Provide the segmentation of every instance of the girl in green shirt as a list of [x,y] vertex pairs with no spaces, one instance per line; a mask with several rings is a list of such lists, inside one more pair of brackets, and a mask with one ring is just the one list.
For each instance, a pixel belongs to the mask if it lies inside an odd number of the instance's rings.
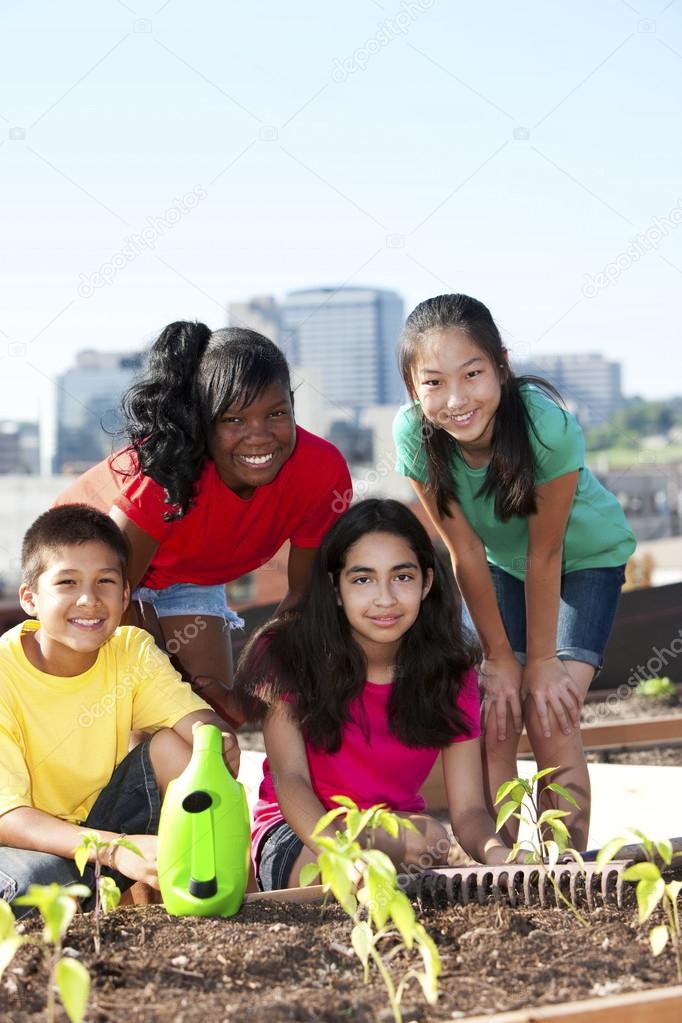
[[[580,733],[580,711],[590,683],[600,668],[624,577],[624,566],[636,544],[617,499],[604,488],[584,465],[584,440],[576,420],[561,406],[559,394],[540,378],[515,377],[493,316],[483,304],[465,295],[444,295],[423,302],[408,316],[401,342],[400,367],[412,402],[400,410],[394,424],[398,471],[407,476],[449,550],[457,581],[481,642],[484,657],[480,668],[486,783],[491,804],[499,785],[515,775],[518,738],[524,723],[539,767],[561,766],[552,779],[570,788],[581,807],[567,819],[574,847],[586,849],[589,824],[590,786]],[[572,810],[552,793],[543,792],[543,805]]]

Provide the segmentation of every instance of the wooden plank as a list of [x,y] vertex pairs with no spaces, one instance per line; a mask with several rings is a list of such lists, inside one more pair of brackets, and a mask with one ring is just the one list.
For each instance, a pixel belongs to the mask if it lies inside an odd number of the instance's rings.
[[247,893],[244,898],[243,904],[259,902],[279,902],[303,904],[320,902],[324,897],[322,885],[311,885],[311,886],[261,892]]
[[649,1023],[653,1018],[658,1023],[679,1023],[682,1019],[682,986],[657,988],[620,995],[615,995],[511,1012],[465,1018],[467,1023],[549,1023],[554,1020],[558,1023]]
[[[682,742],[682,715],[677,715],[604,722],[596,724],[586,724],[581,729],[585,749],[606,749],[624,746],[651,745],[663,745],[673,742]],[[440,756],[420,791],[430,810],[444,810],[447,804]],[[524,731],[519,742],[519,756],[531,753],[528,737]]]

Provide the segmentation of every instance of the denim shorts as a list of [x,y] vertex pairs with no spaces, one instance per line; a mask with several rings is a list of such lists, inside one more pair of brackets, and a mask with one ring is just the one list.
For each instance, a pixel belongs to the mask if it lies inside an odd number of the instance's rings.
[[291,871],[298,856],[305,845],[285,821],[281,821],[269,830],[262,841],[258,852],[256,878],[259,887],[261,891],[279,890],[287,888]]
[[[590,664],[598,671],[603,665],[603,655],[611,630],[622,586],[625,578],[624,566],[577,570],[561,576],[560,602],[557,625],[556,654],[561,660],[575,660]],[[505,630],[514,654],[522,664],[526,659],[526,626],[525,583],[494,565],[489,565]]]
[[139,586],[132,595],[132,599],[152,604],[159,618],[182,615],[202,615],[221,618],[230,629],[240,629],[244,627],[244,620],[232,610],[227,605],[224,585],[199,585],[187,583],[177,583],[162,589]]
[[[115,770],[108,783],[98,796],[83,826],[95,830],[99,829],[128,834],[157,834],[160,809],[160,796],[150,757],[149,746],[151,739],[133,748]],[[65,885],[80,881],[94,891],[94,870],[88,865],[82,878],[73,860],[42,852],[0,846],[0,898],[10,902],[17,896],[25,894],[31,884],[47,884],[54,882]],[[102,873],[112,877],[122,892],[135,882],[116,871],[103,866]],[[31,912],[31,907],[14,906],[15,915],[20,918]],[[90,908],[91,899],[85,902],[85,908]]]

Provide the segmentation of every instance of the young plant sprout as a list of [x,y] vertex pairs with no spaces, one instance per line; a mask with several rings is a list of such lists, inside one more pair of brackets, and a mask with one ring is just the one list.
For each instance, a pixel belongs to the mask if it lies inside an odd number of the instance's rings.
[[122,835],[112,840],[101,840],[97,832],[84,834],[82,843],[74,852],[74,859],[82,877],[89,860],[90,851],[94,850],[95,897],[94,916],[95,926],[94,945],[96,954],[100,954],[101,944],[101,933],[100,929],[101,915],[114,909],[120,904],[121,892],[111,877],[102,875],[102,854],[107,853],[110,860],[115,847],[123,847],[142,857],[140,849]]
[[[363,847],[358,840],[362,833],[381,828],[394,838],[398,836],[400,827],[415,831],[413,823],[387,811],[382,804],[361,811],[351,799],[337,795],[333,800],[340,806],[328,812],[318,821],[312,836],[321,850],[316,863],[307,864],[301,871],[301,885],[310,884],[319,874],[325,891],[331,891],[352,922],[351,943],[364,968],[364,981],[368,983],[370,961],[375,965],[385,985],[395,1023],[402,1023],[401,1000],[407,986],[412,979],[418,982],[428,1003],[436,1004],[441,966],[436,946],[422,925],[417,921],[410,900],[397,886],[397,873],[391,859],[379,849]],[[403,950],[411,951],[415,948],[420,953],[422,969],[411,966],[396,985],[390,965]],[[333,838],[322,834],[333,821],[344,817],[344,830],[337,830]],[[382,953],[379,946],[392,941],[389,951]]]
[[676,695],[676,687],[669,677],[653,677],[651,678],[641,679],[634,690],[634,695],[650,698],[663,698]]
[[[62,956],[62,942],[77,907],[77,899],[90,896],[90,891],[85,885],[75,884],[65,887],[53,883],[49,885],[31,885],[27,894],[14,899],[17,904],[34,907],[39,911],[44,923],[42,944],[50,959],[48,975],[47,1008],[47,1022],[55,1022],[55,987],[71,1023],[81,1023],[85,1015],[90,989],[90,976],[85,966],[76,959]],[[9,940],[28,941],[35,939],[18,937],[15,932],[14,939],[10,933]]]
[[[582,926],[588,926],[588,922],[561,890],[555,874],[555,868],[560,857],[571,856],[584,871],[583,858],[579,852],[569,846],[570,833],[563,819],[569,815],[569,811],[551,808],[541,811],[539,805],[539,797],[536,793],[538,781],[558,770],[558,767],[550,767],[537,772],[527,779],[516,777],[505,782],[498,789],[495,800],[495,805],[501,804],[496,818],[496,830],[500,830],[509,818],[513,816],[530,829],[529,837],[514,844],[508,858],[511,862],[521,853],[525,853],[524,862],[538,865],[552,886],[558,899],[562,901]],[[571,792],[559,783],[551,782],[543,785],[543,791],[552,791],[578,810],[578,804]]]
[[667,922],[656,926],[649,932],[649,942],[654,956],[661,955],[669,939],[675,953],[678,979],[682,984],[682,937],[678,899],[682,886],[682,882],[673,880],[665,883],[657,862],[657,856],[667,867],[671,866],[674,858],[682,854],[673,852],[672,843],[667,839],[654,841],[639,830],[631,829],[629,835],[615,837],[605,844],[597,855],[596,866],[602,868],[620,852],[621,848],[636,839],[644,849],[647,860],[630,865],[623,873],[623,879],[636,883],[636,894],[638,906],[639,922],[644,923],[648,920],[657,906],[662,905]]

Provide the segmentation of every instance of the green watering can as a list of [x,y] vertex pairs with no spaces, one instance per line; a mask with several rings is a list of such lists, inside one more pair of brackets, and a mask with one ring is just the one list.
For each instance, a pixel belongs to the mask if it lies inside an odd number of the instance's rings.
[[244,787],[233,778],[223,761],[221,731],[209,724],[195,727],[192,758],[183,773],[168,785],[161,812],[158,835],[158,877],[164,905],[171,915],[232,916],[239,910],[248,881],[250,858],[250,820]]

